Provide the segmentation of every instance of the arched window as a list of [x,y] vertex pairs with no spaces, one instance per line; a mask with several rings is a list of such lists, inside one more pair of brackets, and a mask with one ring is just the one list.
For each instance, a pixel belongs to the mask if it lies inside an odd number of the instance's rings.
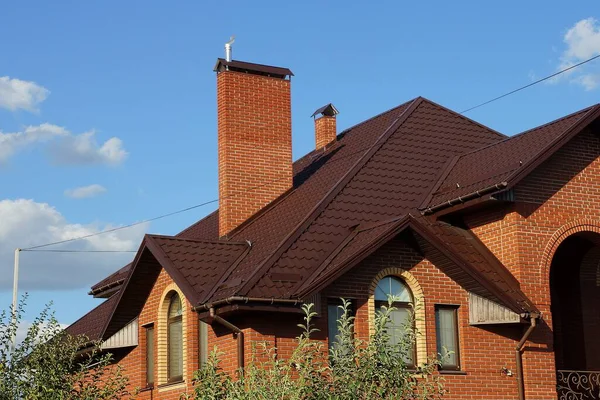
[[[414,301],[413,296],[408,286],[400,279],[394,276],[386,276],[378,282],[374,295],[375,299],[375,308],[378,313],[382,306],[388,306],[390,298],[392,301],[391,306],[395,308],[391,313],[391,322],[388,328],[388,332],[391,344],[397,344],[401,342],[406,334],[406,326],[409,322],[414,330],[414,325],[411,317],[413,312],[413,305]],[[406,364],[410,367],[415,367],[416,342],[414,341],[405,359]]]
[[178,294],[174,291],[169,301],[167,320],[168,365],[168,373],[167,378],[169,382],[179,381],[183,379],[183,340],[182,317],[182,305],[181,300]]

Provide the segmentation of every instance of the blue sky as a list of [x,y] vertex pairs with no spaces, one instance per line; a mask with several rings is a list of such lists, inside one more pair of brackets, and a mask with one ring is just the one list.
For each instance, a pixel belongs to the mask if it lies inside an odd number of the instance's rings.
[[[0,304],[6,309],[11,299],[13,250],[134,222],[217,198],[216,107],[214,64],[230,35],[235,34],[234,59],[289,67],[295,74],[292,82],[293,152],[296,159],[314,147],[312,111],[331,101],[339,108],[338,127],[345,128],[419,95],[459,111],[549,74],[562,67],[600,53],[600,26],[597,1],[582,1],[566,6],[564,2],[377,2],[377,6],[352,1],[287,3],[275,2],[126,1],[80,2],[6,1],[0,15],[0,201]],[[23,253],[21,259],[21,290],[30,292],[30,316],[53,299],[59,321],[69,324],[99,302],[85,295],[90,285],[128,261],[129,254],[87,254]],[[471,112],[467,116],[506,134],[513,134],[600,101],[600,64],[599,60],[551,82],[542,84]],[[174,234],[213,210],[214,204],[187,213],[59,248],[105,250],[136,250],[144,232]]]

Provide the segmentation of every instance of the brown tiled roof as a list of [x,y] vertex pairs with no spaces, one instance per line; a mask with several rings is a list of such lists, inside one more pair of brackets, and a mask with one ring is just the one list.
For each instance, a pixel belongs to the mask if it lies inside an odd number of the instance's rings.
[[596,105],[585,109],[557,120],[463,155],[459,156],[455,159],[429,200],[427,207],[432,208],[478,191],[498,185],[503,185],[497,189],[502,189],[512,183],[517,177],[521,177],[533,167],[543,160],[545,155],[550,155],[553,148],[563,140],[567,140],[574,134],[578,133],[578,129],[586,126],[586,122],[597,117],[600,105]]
[[125,280],[131,266],[131,262],[99,282],[92,286],[90,291],[88,294],[97,296],[95,295],[101,294],[111,288],[121,285]]
[[[539,158],[591,117],[588,109],[510,139],[496,132],[423,98],[417,98],[341,132],[336,143],[326,149],[313,151],[294,163],[294,188],[237,228],[226,241],[218,239],[218,213],[214,212],[175,237],[148,236],[137,258],[153,268],[139,268],[139,274],[148,273],[141,280],[135,271],[129,273],[128,282],[153,282],[159,268],[164,267],[182,287],[190,301],[212,302],[236,296],[282,299],[298,298],[317,288],[366,256],[391,238],[408,228],[433,260],[466,289],[504,304],[515,311],[536,309],[519,289],[519,284],[506,269],[470,232],[419,217],[419,208],[456,194],[447,194],[444,188],[459,177],[466,177],[463,184],[472,189],[515,174],[514,160],[532,165]],[[114,326],[110,325],[106,334],[117,329],[119,323],[126,323],[143,304],[149,288],[121,292],[123,306],[115,306]],[[207,267],[213,263],[221,266],[213,269]],[[251,250],[245,242],[252,242]]]
[[228,272],[247,255],[251,248],[250,242],[238,242],[212,241],[188,239],[168,236],[146,235],[146,246],[160,263],[169,273],[174,278],[178,276],[177,282],[192,304],[198,304],[204,302],[228,277]]
[[[271,275],[299,274],[299,280],[306,280],[334,249],[342,243],[353,227],[362,224],[379,222],[414,212],[430,191],[447,162],[454,156],[502,140],[503,136],[423,98],[418,98],[385,115],[351,129],[337,143],[340,151],[331,157],[305,184],[306,188],[299,187],[276,207],[265,213],[263,217],[235,235],[253,240],[266,225],[281,226],[280,220],[295,207],[304,214],[296,227],[283,226],[272,237],[279,242],[276,251],[270,244],[268,253],[251,261],[253,254],[258,257],[259,251],[252,251],[247,261],[240,264],[237,275],[248,278],[243,286],[217,293],[217,297],[226,297],[233,294],[256,297],[290,297],[297,282],[273,281]],[[345,148],[353,145],[362,149],[355,156],[335,162],[353,150]],[[314,196],[307,201],[300,196]],[[262,244],[256,240],[256,248]],[[319,184],[320,179],[329,181]]]
[[[218,236],[218,210],[211,213],[202,219],[176,235],[178,237],[196,239],[206,239],[208,240],[213,239]],[[131,264],[130,263],[92,286],[89,294],[94,295],[100,294],[109,288],[121,285],[127,277]]]
[[91,341],[101,340],[104,329],[108,322],[117,303],[118,296],[115,294],[106,300],[69,326],[66,330],[70,334],[75,336],[84,335]]
[[160,272],[164,268],[177,284],[191,304],[198,304],[210,294],[212,288],[217,287],[222,283],[221,278],[227,276],[228,271],[250,251],[251,245],[246,242],[233,242],[198,240],[175,237],[152,235],[146,235],[134,260],[125,283],[117,295],[118,301],[112,312],[112,316],[103,333],[103,339],[108,338],[139,314]]

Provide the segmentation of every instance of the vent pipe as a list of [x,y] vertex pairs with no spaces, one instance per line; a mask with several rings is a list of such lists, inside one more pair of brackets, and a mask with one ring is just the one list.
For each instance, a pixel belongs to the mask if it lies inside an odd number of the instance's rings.
[[232,44],[233,44],[235,40],[235,36],[231,36],[229,41],[225,44],[225,58],[227,62],[231,62],[232,60]]

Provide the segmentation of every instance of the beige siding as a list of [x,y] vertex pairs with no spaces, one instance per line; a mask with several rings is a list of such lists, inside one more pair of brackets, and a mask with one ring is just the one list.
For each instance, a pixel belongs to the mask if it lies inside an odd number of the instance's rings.
[[486,324],[515,323],[519,323],[521,319],[519,315],[511,310],[490,300],[477,295],[473,293],[469,293],[469,319],[471,325]]
[[101,349],[110,349],[126,347],[132,347],[138,345],[138,318],[136,318],[133,320],[124,327],[109,338],[102,344]]

